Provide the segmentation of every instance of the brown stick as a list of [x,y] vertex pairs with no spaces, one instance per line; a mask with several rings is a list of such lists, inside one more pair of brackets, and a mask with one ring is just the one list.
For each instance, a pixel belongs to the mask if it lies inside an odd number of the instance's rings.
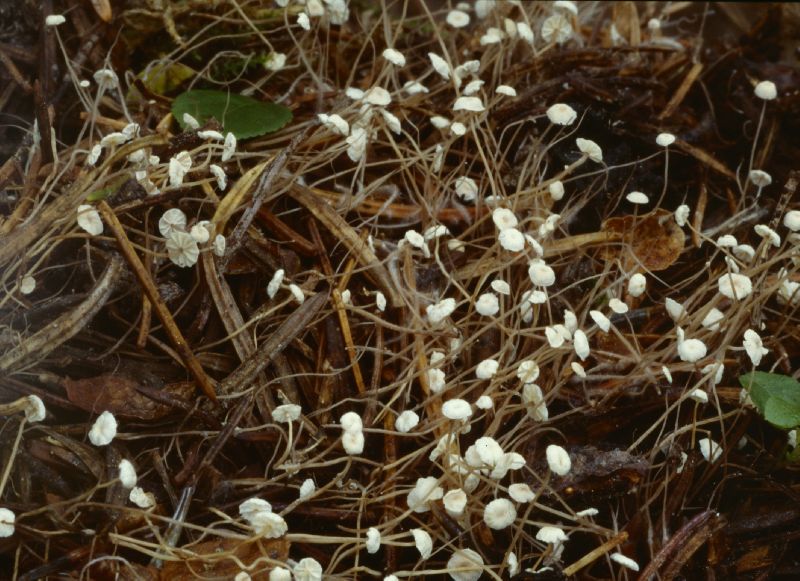
[[297,308],[264,343],[224,380],[220,387],[222,393],[229,394],[239,390],[256,375],[265,369],[276,352],[280,352],[298,335],[304,331],[328,299],[328,292],[318,292]]
[[252,223],[274,182],[283,169],[292,153],[305,136],[306,131],[294,137],[288,146],[281,151],[273,160],[260,177],[257,185],[252,195],[252,200],[243,212],[239,220],[227,240],[227,250],[219,265],[219,272],[224,273],[231,259],[238,251],[242,244],[247,231]]
[[592,563],[598,558],[605,554],[615,547],[627,540],[628,536],[627,532],[623,531],[591,551],[574,563],[564,569],[563,573],[565,577],[569,577],[573,575],[583,568]]
[[694,64],[687,74],[679,87],[667,105],[658,118],[662,120],[669,118],[683,101],[689,90],[703,69],[703,64],[698,62]]
[[256,350],[255,343],[250,334],[241,332],[246,323],[236,302],[230,287],[218,271],[213,255],[205,253],[202,257],[203,272],[209,291],[226,331],[231,337],[231,341],[239,358],[242,362]]
[[[395,429],[394,422],[395,418],[391,413],[387,413],[384,417],[384,428],[386,432],[384,439],[384,460],[386,465],[393,465],[397,458],[397,446],[395,436]],[[396,512],[396,495],[388,495],[384,504],[384,520],[389,521]],[[389,570],[396,570],[397,551],[394,546],[388,544],[386,557]],[[384,482],[392,482],[395,472],[392,468],[386,471],[381,477]]]
[[266,208],[260,208],[257,214],[259,219],[271,229],[273,234],[283,240],[288,241],[297,252],[306,256],[316,256],[316,249],[314,245],[299,233],[293,229]]
[[[407,220],[416,218],[421,220],[424,210],[421,206],[399,203],[388,204],[382,199],[365,199],[356,206],[349,209],[351,211],[356,211],[361,214],[372,215],[379,215],[384,219]],[[437,221],[452,225],[467,222],[471,223],[488,213],[487,208],[483,205],[478,207],[471,206],[458,208],[452,207],[438,208],[435,215]],[[327,200],[334,205],[338,205],[347,194],[332,192],[315,187],[309,189],[317,196]]]
[[122,225],[109,205],[104,200],[97,205],[99,210],[117,240],[123,255],[139,281],[144,292],[150,301],[170,340],[189,371],[203,392],[213,401],[217,400],[214,388],[210,380],[184,338],[167,307],[161,298],[156,286],[127,237]]
[[[352,337],[351,329],[341,294],[338,288],[332,289],[332,298],[340,325],[340,329],[345,343],[346,349],[351,366],[354,378],[359,394],[363,396],[366,391],[365,386],[354,343]],[[333,270],[327,255],[325,251],[325,247],[315,221],[312,219],[309,220],[309,229],[311,233],[322,263],[323,270],[328,277],[333,281]]]
[[[217,312],[229,336],[239,359],[243,362],[257,352],[255,342],[248,332],[242,332],[246,324],[238,305],[226,280],[217,269],[217,263],[212,255],[207,253],[202,256],[202,267],[208,289]],[[272,410],[276,407],[275,400],[271,391],[262,389],[255,400],[259,411],[265,421],[269,418]],[[263,373],[256,373],[249,379],[258,385],[267,385],[267,379]],[[220,387],[220,394],[225,395],[230,395],[223,383]]]
[[2,49],[0,49],[0,61],[6,68],[15,83],[22,89],[25,94],[32,94],[33,89],[29,82],[24,78],[19,70],[14,63]]
[[[55,84],[59,77],[59,61],[57,57],[56,40],[56,32],[54,28],[45,25],[40,27],[38,65],[38,78],[35,82],[34,89],[42,94],[42,100],[45,105],[50,103],[55,92]],[[52,0],[40,0],[41,20],[54,13]],[[44,129],[41,125],[41,118],[39,122],[45,148],[49,149],[49,138],[45,141]],[[40,85],[40,89],[36,89],[36,85]]]
[[136,343],[137,348],[144,349],[147,341],[151,326],[152,316],[152,305],[148,298],[143,295],[142,298],[142,316],[139,330]]
[[234,432],[244,417],[245,413],[253,407],[253,395],[251,394],[240,400],[228,418],[222,429],[212,443],[205,455],[201,458],[199,453],[190,455],[189,458],[175,478],[176,484],[182,485],[189,481],[191,489],[196,485],[204,469],[211,464],[216,456]]
[[686,562],[708,539],[725,521],[716,512],[708,510],[697,515],[677,531],[664,546],[654,557],[639,577],[639,581],[646,581],[656,576],[660,568],[669,561],[669,565],[661,579],[669,579],[675,576]]
[[53,150],[52,111],[47,102],[47,96],[38,79],[34,82],[33,89],[33,95],[35,107],[35,113],[38,125],[39,132],[41,136],[40,150],[44,164],[56,161],[53,157]]
[[695,247],[699,248],[702,243],[700,236],[708,197],[705,182],[703,179],[700,190],[700,195],[697,206],[694,212],[693,221],[693,227],[692,236]]

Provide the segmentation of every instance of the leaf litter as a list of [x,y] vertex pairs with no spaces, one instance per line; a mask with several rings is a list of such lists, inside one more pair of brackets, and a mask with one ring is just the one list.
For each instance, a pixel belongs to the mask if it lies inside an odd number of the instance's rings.
[[[736,380],[757,368],[792,376],[797,370],[798,239],[785,212],[795,209],[799,69],[789,50],[797,17],[790,5],[714,7],[687,3],[470,3],[453,13],[432,2],[377,10],[358,2],[310,2],[115,6],[105,1],[75,6],[54,18],[0,46],[9,84],[0,100],[3,113],[25,120],[27,136],[6,127],[0,175],[0,386],[3,454],[0,496],[1,564],[22,579],[62,576],[153,579],[492,578],[531,573],[542,579],[615,576],[638,567],[646,578],[791,576],[796,540],[781,531],[793,521],[795,418]],[[198,93],[222,98],[211,106],[180,104]],[[86,203],[96,224],[79,228],[77,209]],[[719,280],[735,280],[748,292],[721,294]],[[170,209],[184,217],[162,232],[158,222]],[[230,100],[244,102],[245,117],[231,120]],[[691,340],[697,360],[680,356]]]

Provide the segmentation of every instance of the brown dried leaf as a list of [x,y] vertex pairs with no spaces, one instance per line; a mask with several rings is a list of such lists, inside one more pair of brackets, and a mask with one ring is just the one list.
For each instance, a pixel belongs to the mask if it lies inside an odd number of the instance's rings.
[[620,259],[625,272],[638,267],[651,271],[659,271],[667,269],[678,259],[684,248],[685,238],[682,230],[675,221],[671,213],[660,208],[648,214],[640,216],[631,215],[605,220],[602,230],[610,235],[619,235],[622,244],[605,247],[600,253],[606,261]]
[[[237,564],[237,560],[247,566],[259,559],[267,558],[284,562],[289,556],[289,542],[284,538],[277,539],[259,539],[244,541],[233,539],[220,539],[203,542],[186,548],[196,555],[180,561],[168,561],[162,570],[161,579],[173,581],[192,581],[198,578],[211,579],[232,579],[242,570]],[[262,563],[255,571],[248,571],[254,581],[266,581],[271,567]]]
[[[69,484],[73,485],[78,476],[88,473],[97,480],[102,480],[105,476],[105,465],[102,455],[95,449],[48,428],[39,428],[47,434],[47,438],[33,439],[27,445],[26,452],[30,457],[38,459],[52,468],[60,474],[70,474]],[[63,484],[68,484],[66,479]]]
[[638,46],[641,42],[641,25],[636,3],[632,1],[625,1],[612,3],[612,18],[618,32],[631,46]]
[[[137,388],[138,382],[128,377],[112,374],[104,374],[94,377],[76,380],[66,379],[62,382],[70,402],[82,409],[91,412],[109,411],[117,417],[142,420],[157,420],[168,414],[172,409],[168,406],[157,402],[140,393]],[[167,395],[184,402],[188,401],[194,390],[193,383],[180,383],[166,386],[163,391]]]
[[649,464],[644,458],[632,454],[624,450],[601,450],[592,446],[576,446],[569,449],[572,466],[570,473],[558,484],[558,488],[569,496],[583,497],[591,501],[628,494],[640,483],[647,471]]
[[110,22],[113,17],[112,9],[109,0],[91,0],[92,5],[95,11],[101,19],[105,22]]

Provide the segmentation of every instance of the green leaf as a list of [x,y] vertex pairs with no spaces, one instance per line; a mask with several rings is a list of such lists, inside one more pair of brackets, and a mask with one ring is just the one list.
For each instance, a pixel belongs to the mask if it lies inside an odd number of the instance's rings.
[[94,202],[102,200],[117,192],[131,177],[126,175],[123,175],[109,182],[107,186],[89,193],[86,198],[86,202]]
[[99,201],[104,199],[114,192],[117,188],[114,186],[110,186],[96,191],[91,192],[86,198],[86,201],[89,202]]
[[774,397],[768,400],[764,411],[764,415],[767,420],[774,425],[781,428],[790,429],[800,425],[800,406],[796,403],[792,404]]
[[172,103],[172,114],[184,130],[186,128],[183,119],[184,113],[188,113],[201,123],[213,117],[222,124],[226,132],[231,132],[239,139],[254,137],[276,131],[285,126],[292,118],[292,113],[288,108],[274,103],[264,102],[248,97],[222,91],[210,90],[193,90],[181,94]]
[[747,390],[754,404],[768,422],[780,428],[789,429],[800,426],[800,383],[794,379],[785,375],[754,371],[739,377],[740,384]]

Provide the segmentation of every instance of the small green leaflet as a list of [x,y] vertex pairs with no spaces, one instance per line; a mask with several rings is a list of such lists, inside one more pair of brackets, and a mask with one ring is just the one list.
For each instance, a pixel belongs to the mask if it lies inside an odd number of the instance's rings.
[[96,191],[91,192],[86,198],[86,202],[93,202],[103,200],[111,194],[117,189],[116,186],[110,186]]
[[105,187],[91,192],[87,195],[86,200],[88,202],[94,202],[102,200],[119,190],[130,178],[129,176],[121,176],[113,180]]
[[751,398],[756,407],[768,422],[780,428],[791,429],[800,426],[800,382],[788,376],[755,371],[741,376],[739,380],[741,385],[748,391]]
[[182,128],[186,128],[183,119],[184,113],[188,113],[202,124],[212,116],[223,125],[225,131],[233,133],[237,139],[245,139],[276,131],[285,126],[292,118],[291,110],[275,103],[263,102],[253,98],[218,90],[192,90],[181,94],[172,103],[172,114]]

